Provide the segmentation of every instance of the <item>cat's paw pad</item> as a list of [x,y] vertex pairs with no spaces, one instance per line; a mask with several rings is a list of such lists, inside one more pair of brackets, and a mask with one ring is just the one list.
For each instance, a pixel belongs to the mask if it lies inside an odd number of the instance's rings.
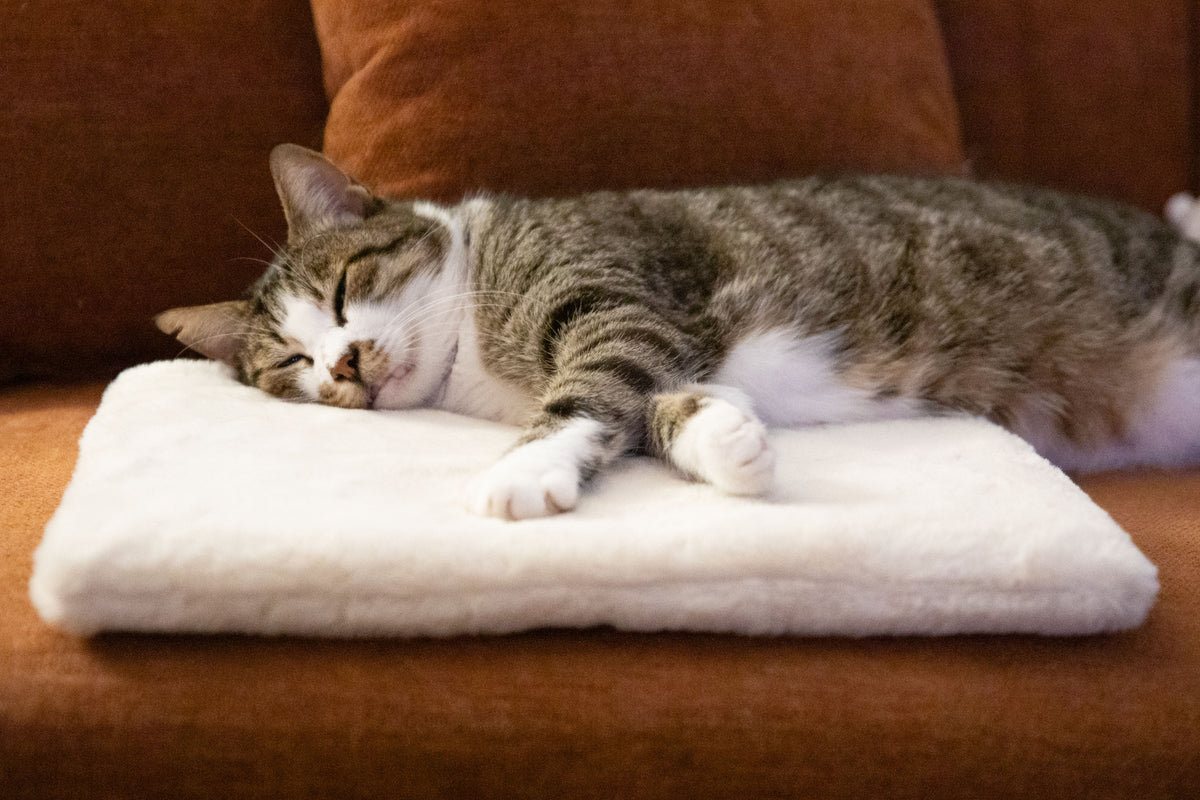
[[510,464],[503,460],[475,478],[467,488],[467,509],[476,515],[515,520],[543,517],[571,510],[576,506],[580,494],[579,477],[573,469],[559,466],[538,467],[530,464]]
[[687,423],[676,444],[676,462],[686,470],[711,483],[719,489],[732,495],[763,495],[770,489],[774,476],[775,456],[769,445],[765,425],[727,401],[714,398],[706,402]]

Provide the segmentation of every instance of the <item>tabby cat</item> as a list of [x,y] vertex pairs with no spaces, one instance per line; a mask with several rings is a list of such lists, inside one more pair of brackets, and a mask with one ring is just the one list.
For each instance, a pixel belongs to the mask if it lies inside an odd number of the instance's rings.
[[953,179],[876,176],[813,177],[763,187],[597,193],[569,199],[474,198],[453,206],[378,198],[312,150],[281,144],[270,158],[288,224],[287,244],[243,300],[164,311],[156,323],[191,348],[232,365],[241,381],[282,398],[353,408],[433,407],[525,425],[518,443],[468,487],[468,508],[479,514],[519,520],[573,509],[587,480],[625,452],[657,455],[683,473],[735,495],[762,495],[771,485],[774,461],[763,427],[903,418],[956,411],[987,417],[1026,438],[1045,456],[1066,468],[1095,469],[1138,463],[1173,465],[1200,459],[1200,248],[1164,221],[1124,206],[1042,190]]

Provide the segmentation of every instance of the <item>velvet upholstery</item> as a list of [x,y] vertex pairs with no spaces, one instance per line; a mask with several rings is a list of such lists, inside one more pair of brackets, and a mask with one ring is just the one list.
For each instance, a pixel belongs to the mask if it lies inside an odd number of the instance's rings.
[[271,258],[257,238],[280,240],[284,229],[265,162],[271,146],[283,139],[318,145],[326,106],[320,91],[319,53],[308,8],[292,0],[185,0],[159,4],[114,0],[99,5],[71,2],[30,4],[6,0],[0,3],[0,42],[4,76],[0,83],[0,142],[5,180],[0,203],[0,383],[21,378],[69,378],[112,373],[124,365],[180,351],[153,328],[152,316],[170,305],[224,299],[241,292],[263,266],[243,257]]
[[961,115],[967,157],[975,174],[1034,182],[1133,202],[1158,213],[1169,195],[1193,185],[1197,179],[1196,90],[1200,72],[1195,42],[1197,5],[1177,0],[1119,0],[1011,2],[992,0],[937,0]]
[[389,194],[451,200],[479,190],[527,195],[566,194],[583,190],[754,182],[838,167],[882,171],[961,171],[957,116],[936,17],[926,0],[797,0],[639,2],[604,0],[572,5],[550,0],[482,5],[471,0],[416,4],[402,0],[316,0],[314,8],[331,108],[325,135],[325,152],[361,180]]

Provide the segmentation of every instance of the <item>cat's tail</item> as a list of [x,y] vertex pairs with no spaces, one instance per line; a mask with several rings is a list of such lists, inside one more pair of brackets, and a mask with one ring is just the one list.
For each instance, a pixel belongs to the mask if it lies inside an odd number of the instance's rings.
[[1200,242],[1200,200],[1187,192],[1181,192],[1170,197],[1164,206],[1164,217],[1178,229],[1183,236],[1194,241]]

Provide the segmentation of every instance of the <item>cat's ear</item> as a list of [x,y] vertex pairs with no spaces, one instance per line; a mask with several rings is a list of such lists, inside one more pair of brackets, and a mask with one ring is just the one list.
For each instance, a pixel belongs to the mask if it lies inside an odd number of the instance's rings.
[[155,317],[156,326],[165,333],[174,336],[186,346],[207,357],[236,366],[236,358],[247,332],[249,308],[245,301],[230,301],[206,305],[176,308],[165,311]]
[[295,144],[280,144],[273,149],[270,158],[270,165],[276,188],[282,203],[288,226],[288,241],[292,246],[300,239],[324,229],[351,225],[361,222],[379,201],[363,186],[357,183],[321,154]]

